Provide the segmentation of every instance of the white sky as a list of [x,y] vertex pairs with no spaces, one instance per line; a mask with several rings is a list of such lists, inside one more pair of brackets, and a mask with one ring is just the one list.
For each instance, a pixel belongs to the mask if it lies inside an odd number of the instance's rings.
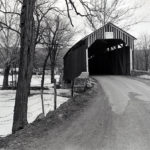
[[138,18],[139,15],[139,17],[143,17],[142,16],[146,18],[144,19],[148,22],[139,23],[138,25],[133,26],[129,32],[134,35],[134,36],[138,38],[139,37],[143,34],[145,33],[150,35],[150,0],[143,0],[143,1],[141,0],[141,2],[144,2],[145,3],[141,9],[140,8],[136,14]]
[[[147,22],[142,22],[138,24],[131,27],[127,32],[131,34],[137,38],[137,41],[141,36],[141,35],[145,33],[150,35],[150,0],[126,0],[126,5],[129,5],[135,2],[137,2],[143,5],[142,6],[142,7],[138,9],[135,13],[135,21],[137,17],[137,21],[140,18],[145,18],[143,19]],[[84,19],[82,17],[76,16],[75,16],[73,20],[73,23],[76,28],[81,29],[81,31],[76,37],[77,42],[79,40],[83,37],[84,37],[84,35],[91,32],[89,28],[88,31],[85,24],[82,20]],[[86,27],[86,32],[85,30]],[[134,20],[134,17],[133,18]]]

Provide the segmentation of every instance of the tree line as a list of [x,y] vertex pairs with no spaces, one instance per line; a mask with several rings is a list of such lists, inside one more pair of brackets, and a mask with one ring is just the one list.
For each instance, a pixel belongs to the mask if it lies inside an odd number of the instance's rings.
[[150,35],[146,33],[145,33],[141,35],[137,43],[136,44],[135,50],[134,53],[134,69],[138,70],[149,71],[150,67]]

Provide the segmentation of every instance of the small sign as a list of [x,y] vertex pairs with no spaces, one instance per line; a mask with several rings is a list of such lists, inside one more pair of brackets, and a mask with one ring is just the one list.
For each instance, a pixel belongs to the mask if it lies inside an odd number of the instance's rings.
[[114,36],[113,32],[105,32],[105,39],[113,39],[114,37]]

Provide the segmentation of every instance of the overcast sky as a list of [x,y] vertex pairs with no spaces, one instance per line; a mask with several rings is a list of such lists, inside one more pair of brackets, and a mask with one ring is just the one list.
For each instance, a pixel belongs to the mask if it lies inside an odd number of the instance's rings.
[[[131,33],[138,38],[141,34],[146,33],[150,34],[150,0],[143,0],[144,4],[142,8],[138,10],[137,14],[136,15],[140,17],[145,17],[145,21],[146,21],[148,22],[139,23],[139,24],[132,27],[129,32]],[[142,3],[142,0],[141,1]]]
[[[126,31],[136,37],[138,39],[139,39],[141,35],[145,33],[150,35],[150,0],[126,0],[126,4],[128,5],[129,3],[129,5],[133,3],[138,1],[138,2],[142,4],[142,7],[137,10],[136,12],[135,10],[135,18],[144,18],[144,21],[146,21],[146,22],[142,22],[138,24],[131,27],[130,30]],[[77,28],[82,30],[83,31],[79,33],[76,39],[77,41],[81,39],[84,35],[91,32],[89,28],[89,31],[87,28],[86,33],[84,30],[86,25],[81,21],[83,20],[82,17],[76,16],[75,16],[73,20],[73,22],[75,26],[76,28],[77,26]]]

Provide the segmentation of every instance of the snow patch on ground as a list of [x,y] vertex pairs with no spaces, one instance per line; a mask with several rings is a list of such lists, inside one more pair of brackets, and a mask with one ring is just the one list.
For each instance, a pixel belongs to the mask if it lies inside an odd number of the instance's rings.
[[[13,119],[13,115],[15,100],[15,95],[16,91],[14,90],[0,90],[0,136],[5,136],[9,134],[11,134]],[[40,113],[42,113],[42,109],[41,100],[40,90],[32,90],[31,93],[32,96],[29,97],[28,104],[28,121],[29,123],[33,122]],[[50,88],[54,85],[50,84],[50,76],[46,76],[45,81],[45,85],[50,89],[44,91],[44,99],[45,113],[47,114],[48,112],[53,110],[54,106],[54,102],[53,88]],[[31,86],[40,86],[41,81],[41,77],[39,76],[33,76],[31,83]],[[61,106],[60,105],[68,100],[68,98],[66,97],[57,96],[57,107]],[[62,89],[58,89],[58,95],[60,95],[63,93],[67,94],[65,95],[70,95],[70,90]],[[0,77],[0,85],[2,85],[2,81],[3,77],[1,75]],[[11,82],[11,79],[10,80]]]
[[141,75],[137,77],[144,79],[149,79],[150,81],[150,75]]

